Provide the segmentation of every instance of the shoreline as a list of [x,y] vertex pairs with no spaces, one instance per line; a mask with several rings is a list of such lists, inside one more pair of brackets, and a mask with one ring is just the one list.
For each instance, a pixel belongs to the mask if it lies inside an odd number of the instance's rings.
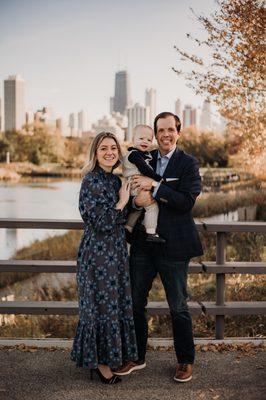
[[45,164],[41,166],[36,165],[28,162],[19,162],[17,163],[9,163],[11,164],[4,163],[0,163],[0,181],[19,181],[23,177],[30,177],[34,178],[36,177],[40,177],[47,178],[45,177],[60,178],[82,178],[81,168],[66,167],[59,164]]

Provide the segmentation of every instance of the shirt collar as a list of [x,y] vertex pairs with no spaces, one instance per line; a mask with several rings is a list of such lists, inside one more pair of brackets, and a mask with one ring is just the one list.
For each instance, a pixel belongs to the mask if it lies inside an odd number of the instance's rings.
[[163,156],[161,154],[159,150],[158,151],[158,159],[160,159],[164,157],[168,158],[169,160],[173,154],[177,149],[178,148],[174,148],[174,149],[170,151],[170,152]]

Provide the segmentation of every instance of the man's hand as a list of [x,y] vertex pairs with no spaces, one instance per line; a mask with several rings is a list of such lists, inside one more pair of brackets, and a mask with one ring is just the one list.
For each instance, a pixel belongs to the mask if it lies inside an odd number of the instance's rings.
[[131,180],[131,189],[135,189],[138,188],[141,190],[151,190],[152,186],[153,179],[150,178],[145,176],[135,175],[134,175]]
[[155,202],[151,194],[151,192],[142,190],[134,199],[134,202],[137,207],[146,207],[150,205]]

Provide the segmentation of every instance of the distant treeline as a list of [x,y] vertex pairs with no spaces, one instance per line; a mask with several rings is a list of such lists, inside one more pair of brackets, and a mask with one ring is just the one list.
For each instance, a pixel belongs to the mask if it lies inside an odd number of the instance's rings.
[[[11,162],[22,162],[27,161],[39,165],[46,163],[60,163],[68,166],[79,167],[84,164],[91,139],[71,138],[66,138],[54,133],[50,133],[43,128],[35,128],[32,135],[24,134],[17,132],[12,132],[0,133],[0,162],[6,162],[6,153],[9,152]],[[211,166],[212,167],[227,167],[230,161],[230,157],[238,152],[240,143],[235,139],[231,138],[227,135],[222,135],[211,132],[200,132],[190,129],[185,129],[181,134],[178,145],[189,153],[195,156],[199,161],[201,167]],[[125,150],[129,143],[123,143],[121,147]]]

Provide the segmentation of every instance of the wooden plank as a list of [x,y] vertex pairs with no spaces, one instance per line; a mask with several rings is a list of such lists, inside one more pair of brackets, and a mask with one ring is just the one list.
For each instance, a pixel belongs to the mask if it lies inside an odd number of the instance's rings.
[[[78,314],[78,302],[74,301],[18,301],[4,301],[0,303],[0,314],[19,314],[42,315],[66,315],[64,314],[73,315]],[[167,302],[150,302],[147,307],[148,314],[153,315],[164,315],[169,313],[169,310]],[[199,315],[202,313],[202,308],[198,303],[194,302],[189,302],[189,308],[191,313]]]
[[[225,263],[226,259],[226,232],[217,232],[216,237],[216,264],[221,264]],[[225,299],[225,273],[216,273],[216,305],[220,306],[224,305]],[[216,315],[215,320],[215,339],[224,339],[225,323],[225,315]]]
[[61,229],[82,230],[84,229],[84,225],[83,221],[79,220],[57,220],[35,219],[11,218],[5,219],[1,218],[0,221],[0,228],[12,228],[35,229]]
[[[0,314],[23,314],[46,315],[60,314],[65,315],[65,314],[72,315],[78,314],[78,303],[75,301],[69,301],[65,302],[61,301],[4,301],[0,303]],[[191,314],[196,315],[200,315],[203,311],[208,315],[239,315],[266,314],[266,301],[246,302],[238,301],[240,302],[227,302],[222,306],[218,306],[213,302],[204,302],[200,304],[193,302],[188,303]],[[164,315],[169,313],[167,302],[150,302],[147,308],[149,315]]]
[[[170,313],[169,310],[168,303],[166,302],[167,301],[163,302],[159,301],[161,302],[149,302],[147,306],[147,311],[149,315],[165,315]],[[196,302],[188,302],[189,310],[192,315],[201,315],[202,313],[202,308],[200,304]]]
[[[82,220],[62,220],[40,219],[6,218],[0,218],[0,228],[12,228],[35,229],[68,229],[81,230],[84,228],[84,224]],[[203,219],[195,223],[199,231],[204,232],[247,232],[266,233],[266,223],[258,221],[254,222],[222,222],[224,223],[216,222],[218,223],[212,222],[213,223],[206,222],[206,224]]]
[[203,300],[202,304],[204,307],[207,316],[208,315],[251,315],[266,314],[266,301],[261,301],[247,302],[243,301],[231,302],[227,302],[223,305],[217,305],[213,302],[204,302]]
[[[49,273],[55,272],[60,273],[76,273],[76,260],[11,260],[0,260],[0,272],[34,272],[38,273],[42,272]],[[210,273],[217,274],[215,273],[236,274],[266,274],[266,262],[227,262],[223,264],[216,264],[215,262],[205,261],[200,264],[198,263],[190,263],[188,273]]]
[[[53,272],[72,273],[76,273],[76,261],[72,260],[71,261],[55,260],[57,261],[51,260],[0,260],[0,272],[34,272],[38,273],[42,272],[49,273]],[[197,263],[190,263],[189,268],[189,273],[202,273],[202,265]]]
[[0,272],[34,272],[38,273],[42,272],[49,273],[53,272],[72,273],[76,273],[76,261],[67,261],[55,260],[57,261],[49,260],[0,260]]
[[198,263],[194,263],[193,262],[189,263],[188,273],[202,273],[203,271],[202,265]]
[[215,273],[236,274],[266,274],[266,263],[264,262],[227,262],[223,264],[217,264],[214,262],[204,261],[203,263],[202,261],[204,272],[209,273]]
[[[22,344],[29,347],[33,346],[40,349],[45,348],[49,348],[54,347],[58,348],[71,349],[73,345],[73,339],[55,338],[10,338],[0,337],[0,349],[2,345],[6,347],[14,346],[18,346]],[[252,346],[257,346],[266,345],[266,340],[263,338],[251,337],[247,337],[241,338],[235,337],[237,338],[226,338],[222,340],[218,340],[210,338],[194,338],[194,343],[202,346],[212,344],[221,344],[230,345],[234,344],[237,345],[252,344]],[[148,346],[154,348],[152,349],[164,348],[168,349],[174,347],[173,338],[167,337],[163,338],[157,337],[148,338]]]
[[195,222],[197,227],[200,232],[252,232],[265,234],[266,232],[266,223],[258,221],[254,222],[224,222],[220,223],[220,222],[215,223],[215,222],[210,223],[206,222],[205,224],[204,219],[199,222],[199,221]]
[[0,303],[0,313],[5,314],[20,314],[41,315],[68,314],[68,315],[72,314],[73,315],[78,313],[78,303],[75,301],[15,301],[5,301]]

